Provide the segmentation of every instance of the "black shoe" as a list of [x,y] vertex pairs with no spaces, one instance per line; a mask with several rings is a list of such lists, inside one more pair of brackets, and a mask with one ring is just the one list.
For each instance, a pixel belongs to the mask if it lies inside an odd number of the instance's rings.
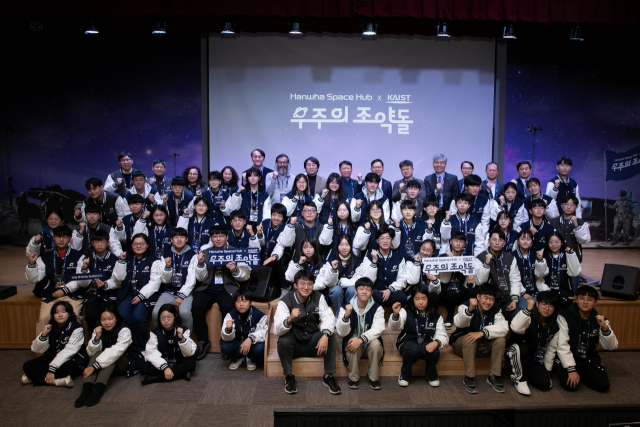
[[500,378],[492,374],[489,374],[487,381],[493,388],[496,392],[503,393],[505,392],[505,388],[503,384],[501,383]]
[[295,379],[295,376],[291,374],[292,375],[287,375],[285,379],[285,392],[288,394],[293,394],[297,393],[297,383]]
[[381,388],[381,383],[379,380],[373,381],[370,379],[369,378],[369,382],[371,389],[376,390],[380,390]]
[[337,394],[341,394],[341,388],[340,388],[332,374],[328,374],[330,375],[325,375],[323,379],[323,383],[330,391],[330,393],[335,395]]
[[205,357],[207,352],[211,345],[211,342],[208,340],[203,340],[198,342],[195,357],[196,355],[196,360],[200,360],[204,358]]
[[86,402],[86,407],[91,407],[96,405],[100,403],[102,396],[103,398],[105,388],[106,388],[105,384],[100,383],[96,383],[93,388],[93,390]]
[[358,389],[359,387],[359,381],[353,381],[349,379],[348,382],[348,387],[351,389]]
[[93,383],[84,383],[83,386],[81,394],[74,404],[75,407],[78,408],[85,406],[87,400],[91,394],[93,386]]
[[183,378],[187,381],[190,381],[191,379],[191,372],[189,371],[181,378]]
[[141,381],[141,385],[146,385],[155,383],[164,382],[166,377],[162,376],[151,376],[143,375]]
[[470,393],[473,394],[477,394],[477,388],[475,383],[475,379],[465,376],[463,382],[465,386],[465,390]]

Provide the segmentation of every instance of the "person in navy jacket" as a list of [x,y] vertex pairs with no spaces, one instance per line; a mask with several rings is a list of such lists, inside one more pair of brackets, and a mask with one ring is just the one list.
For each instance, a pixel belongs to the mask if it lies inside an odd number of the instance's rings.
[[45,216],[45,221],[46,225],[41,233],[33,236],[27,246],[26,253],[27,258],[32,252],[38,252],[41,257],[46,253],[53,251],[55,247],[53,235],[53,230],[64,223],[64,216],[61,210],[57,209],[51,209]]
[[387,198],[390,202],[392,199],[392,190],[393,188],[391,182],[381,177],[384,171],[384,162],[380,159],[376,159],[371,162],[371,172],[376,173],[381,179],[379,187],[380,187],[383,193]]
[[[266,155],[264,151],[260,149],[256,149],[251,152],[251,157],[253,166],[242,173],[242,183],[248,186],[248,178],[250,174],[251,169],[257,169],[260,173],[260,177],[263,178],[267,176],[268,174],[273,172],[273,170],[263,165]],[[266,188],[266,179],[261,179],[258,184],[259,192],[264,192]]]
[[[132,195],[129,199],[128,204],[131,214],[126,215],[122,220],[122,226],[115,229],[115,234],[119,240],[123,251],[130,251],[131,236],[141,232],[146,228],[146,221],[149,215],[150,209],[147,209],[144,199],[139,195]],[[144,224],[140,220],[144,218],[145,222]]]
[[544,219],[547,205],[545,201],[541,199],[536,199],[531,201],[529,209],[529,214],[531,219],[519,225],[516,229],[518,232],[523,229],[529,229],[534,237],[533,250],[537,252],[544,249],[547,236],[554,231],[553,226]]
[[198,252],[201,248],[209,243],[209,229],[214,225],[226,225],[223,218],[222,222],[218,222],[223,215],[219,215],[218,219],[210,215],[209,205],[203,197],[195,197],[193,205],[194,212],[193,216],[189,217],[189,210],[185,209],[184,213],[178,221],[177,228],[181,228],[187,230],[187,243],[193,251]]
[[168,213],[168,223],[174,228],[177,224],[178,220],[187,207],[193,213],[193,200],[194,196],[187,190],[185,189],[186,183],[182,177],[176,177],[172,179],[171,188],[172,192],[169,194],[162,195],[162,205],[165,206]]
[[264,189],[260,189],[259,184],[263,182],[263,176],[258,168],[251,168],[246,172],[247,190],[242,187],[238,189],[242,199],[240,208],[244,214],[247,223],[255,227],[262,222],[262,220],[270,217],[271,205],[271,199],[269,195]]
[[[169,249],[171,244],[171,233],[174,227],[168,224],[168,213],[166,208],[161,205],[156,205],[151,212],[145,212],[135,225],[133,231],[134,235],[141,233],[146,235],[149,239],[151,254],[157,259],[163,258],[165,251]],[[149,223],[149,217],[151,217],[151,221]]]
[[365,218],[363,217],[362,212],[367,210],[367,206],[374,201],[378,201],[382,206],[385,218],[391,218],[391,201],[387,198],[379,187],[380,181],[380,177],[374,173],[368,173],[365,177],[365,186],[363,191],[357,193],[351,201],[351,215],[353,222],[361,226],[365,223]]
[[439,201],[441,210],[445,210],[450,206],[451,202],[459,193],[458,179],[456,175],[451,174],[444,172],[447,165],[447,158],[442,154],[436,154],[433,158],[433,165],[435,173],[426,176],[423,182],[425,189],[425,198],[431,195],[435,195]]
[[359,194],[362,184],[362,174],[358,174],[358,180],[351,178],[352,168],[352,163],[344,159],[339,165],[339,169],[342,181],[343,199],[352,199],[358,192]]

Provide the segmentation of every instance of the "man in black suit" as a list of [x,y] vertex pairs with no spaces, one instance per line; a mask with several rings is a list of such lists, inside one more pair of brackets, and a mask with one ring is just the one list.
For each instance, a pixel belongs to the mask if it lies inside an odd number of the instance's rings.
[[463,161],[461,164],[461,170],[462,178],[458,180],[458,186],[459,194],[465,193],[466,191],[464,184],[464,178],[469,175],[473,174],[474,169],[474,165],[472,162],[468,161]]
[[517,164],[517,168],[518,178],[511,181],[517,185],[517,198],[524,199],[532,194],[527,190],[527,180],[529,179],[531,172],[531,166],[530,162],[526,161],[522,161]]
[[371,171],[379,176],[380,176],[381,180],[379,187],[388,200],[391,200],[392,192],[392,187],[391,182],[381,177],[384,171],[384,162],[380,159],[376,159],[371,162]]
[[[259,192],[265,191],[266,175],[273,172],[273,170],[264,166],[263,165],[266,156],[263,150],[259,149],[256,149],[251,152],[251,158],[253,163],[253,167],[259,169],[262,174],[263,179],[259,180]],[[250,168],[242,172],[242,183],[246,186],[247,182],[246,177],[246,173]]]
[[498,181],[497,178],[499,173],[499,169],[497,164],[493,162],[489,162],[485,168],[486,178],[482,183],[481,193],[485,195],[488,199],[492,199],[498,201],[500,196],[503,194],[503,183]]
[[401,194],[406,193],[406,187],[409,181],[414,180],[418,181],[421,185],[421,189],[419,197],[425,200],[424,188],[423,181],[413,176],[414,171],[413,162],[409,160],[403,160],[399,165],[401,173],[403,178],[394,182],[392,190],[392,201],[395,202],[399,201],[401,198]]
[[459,193],[458,179],[456,175],[446,173],[445,170],[447,163],[447,158],[442,154],[438,154],[433,157],[433,166],[435,173],[425,177],[423,184],[425,188],[425,192],[427,196],[434,195],[439,200],[440,210],[446,210],[450,207],[451,202]]
[[342,185],[343,197],[346,199],[351,199],[358,193],[362,192],[362,174],[358,174],[358,180],[353,179],[351,178],[352,168],[352,162],[345,160],[339,163],[339,168],[340,174],[342,178]]

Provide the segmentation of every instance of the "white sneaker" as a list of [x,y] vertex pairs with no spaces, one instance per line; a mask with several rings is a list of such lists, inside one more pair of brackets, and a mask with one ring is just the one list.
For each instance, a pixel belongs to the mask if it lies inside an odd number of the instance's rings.
[[399,386],[406,387],[409,385],[409,382],[401,378],[401,376],[398,377],[398,382]]
[[22,375],[21,381],[23,385],[31,384],[32,382],[32,380],[24,374]]
[[246,358],[247,366],[247,370],[252,371],[256,369],[256,363],[251,360],[248,358]]
[[237,370],[243,363],[244,361],[244,357],[233,362],[229,365],[229,369],[233,370]]
[[441,384],[440,383],[439,379],[437,379],[433,381],[429,381],[429,385],[433,387],[437,387]]
[[515,382],[515,387],[518,393],[527,396],[529,396],[531,393],[526,381],[521,381],[523,382]]
[[450,322],[445,322],[444,325],[446,330],[450,330],[452,327],[452,323]]
[[66,376],[68,377],[60,378],[55,380],[55,386],[60,387],[67,387],[71,388],[74,386],[74,382],[70,376]]

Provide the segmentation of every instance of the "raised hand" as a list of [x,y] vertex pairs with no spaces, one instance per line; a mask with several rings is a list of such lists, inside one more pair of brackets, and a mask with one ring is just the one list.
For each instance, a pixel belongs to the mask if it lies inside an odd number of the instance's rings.
[[451,216],[451,211],[446,211],[445,214],[445,221],[449,221]]
[[83,270],[87,270],[89,268],[89,264],[90,260],[88,257],[85,257],[83,260],[81,269]]
[[505,203],[505,199],[503,195],[500,195],[499,198],[500,205],[503,206]]
[[596,318],[596,320],[600,326],[603,331],[606,332],[608,329],[604,315],[597,315]]
[[46,324],[42,333],[42,336],[45,337],[46,337],[51,330],[52,329],[52,325],[51,324]]
[[34,242],[36,243],[40,243],[42,240],[42,235],[38,234],[34,236]]
[[205,256],[204,252],[199,252],[197,260],[198,260],[198,264],[204,264]]
[[359,199],[357,200],[356,201],[356,208],[359,209],[361,208],[363,201]]
[[237,191],[238,194],[242,193],[245,189],[245,187],[243,186],[239,186],[238,190]]
[[329,191],[326,187],[325,189],[322,190],[321,194],[321,198],[323,199],[328,195]]
[[246,176],[246,172],[243,172],[242,175],[242,182],[245,183],[247,182]]
[[394,222],[395,227],[398,228],[400,227],[400,222],[402,222],[398,219],[397,218]]
[[123,178],[117,178],[116,181],[116,185],[118,185],[118,186],[123,182]]
[[273,179],[277,179],[279,175],[277,171],[274,171],[272,175]]
[[469,308],[469,312],[470,311],[476,310],[475,309],[477,305],[477,300],[476,298],[472,298],[468,301],[470,302]]
[[530,230],[532,234],[532,235],[536,236],[535,235],[538,231],[533,225],[532,227],[531,225]]
[[433,226],[434,222],[434,220],[430,219],[429,218],[426,222],[429,230],[431,230]]
[[337,269],[339,265],[339,261],[337,260],[333,260],[331,263],[331,265],[333,270],[337,270]]
[[350,317],[351,313],[352,313],[353,307],[351,304],[349,304],[345,306],[345,312],[344,317],[346,318]]
[[578,225],[578,219],[574,214],[570,219],[574,225],[575,226],[577,227]]
[[533,299],[529,299],[528,301],[527,299],[527,310],[531,311],[535,305],[535,301]]
[[233,329],[234,321],[235,320],[231,319],[226,322],[226,328],[227,330],[231,330]]
[[288,324],[292,324],[295,319],[300,315],[300,311],[298,308],[294,308],[291,312],[290,316],[288,317],[287,322]]
[[200,196],[202,194],[202,190],[200,189],[196,189],[196,196]]
[[184,328],[178,327],[176,331],[179,339],[182,340],[183,338],[183,329]]
[[371,226],[370,222],[367,221],[364,225],[364,227],[366,230],[370,230]]
[[163,204],[165,204],[165,206],[168,200],[168,194],[163,194],[165,195],[162,195]]
[[362,173],[358,173],[357,175],[357,179],[360,184],[362,181]]
[[327,222],[328,225],[331,226],[333,225],[333,221],[331,217],[330,216]]
[[492,183],[491,182],[487,182],[486,185],[487,190],[489,190],[490,191],[492,187]]
[[150,215],[150,211],[145,211],[142,216],[142,218],[146,220]]
[[236,269],[237,266],[235,262],[231,262],[227,264],[226,263],[226,268],[228,268],[229,269],[231,273],[233,273],[237,270]]
[[38,258],[38,253],[34,252],[29,254],[29,264],[35,264]]
[[377,263],[378,259],[378,251],[374,249],[375,250],[371,250],[371,255],[372,261],[373,263]]
[[442,185],[441,183],[437,183],[436,190],[437,193],[440,194],[441,194],[442,190]]
[[81,209],[76,209],[74,212],[74,217],[76,218],[80,218],[82,216],[82,212]]
[[225,202],[223,199],[220,203],[220,209],[224,210],[225,208]]
[[150,178],[149,180],[149,184],[152,185],[154,184],[156,180],[154,179],[156,178]]
[[290,223],[293,225],[295,225],[298,219],[297,217],[291,217],[290,219]]
[[538,251],[537,250],[536,255],[538,260],[542,260],[543,259],[543,255],[544,251],[542,250]]
[[79,233],[82,234],[84,233],[86,227],[86,223],[82,222],[80,223],[79,224]]
[[560,179],[556,179],[554,182],[554,185],[556,189],[558,189],[560,184]]
[[170,269],[172,264],[172,258],[170,257],[166,257],[164,260],[166,264],[166,268]]
[[94,330],[95,335],[95,339],[96,341],[100,340],[102,332],[102,328],[101,326],[97,326]]
[[402,192],[405,187],[405,183],[403,182],[404,183],[400,183],[399,186],[399,191]]
[[188,215],[190,211],[189,208],[185,208],[183,211],[184,214],[187,215]]
[[420,259],[420,254],[417,254],[413,257],[414,261],[418,262],[422,261]]
[[257,225],[256,229],[258,236],[262,236],[263,232],[263,226],[261,225]]
[[126,260],[127,254],[126,252],[122,252],[119,257],[120,260]]
[[392,308],[394,316],[394,317],[398,317],[401,309],[401,303],[399,302],[397,302],[393,304]]
[[493,255],[491,253],[487,253],[485,257],[485,264],[489,265],[492,259],[493,259]]
[[268,258],[263,262],[263,265],[266,265],[272,262],[277,260],[278,259],[274,256],[272,256]]
[[246,229],[251,237],[253,237],[255,233],[254,234],[253,227],[253,226],[249,224],[247,224],[246,227]]
[[116,220],[116,227],[119,229],[123,227],[123,221],[121,219],[117,219],[119,220]]
[[307,258],[305,256],[301,256],[299,260],[299,263],[297,264],[301,265],[307,262]]

